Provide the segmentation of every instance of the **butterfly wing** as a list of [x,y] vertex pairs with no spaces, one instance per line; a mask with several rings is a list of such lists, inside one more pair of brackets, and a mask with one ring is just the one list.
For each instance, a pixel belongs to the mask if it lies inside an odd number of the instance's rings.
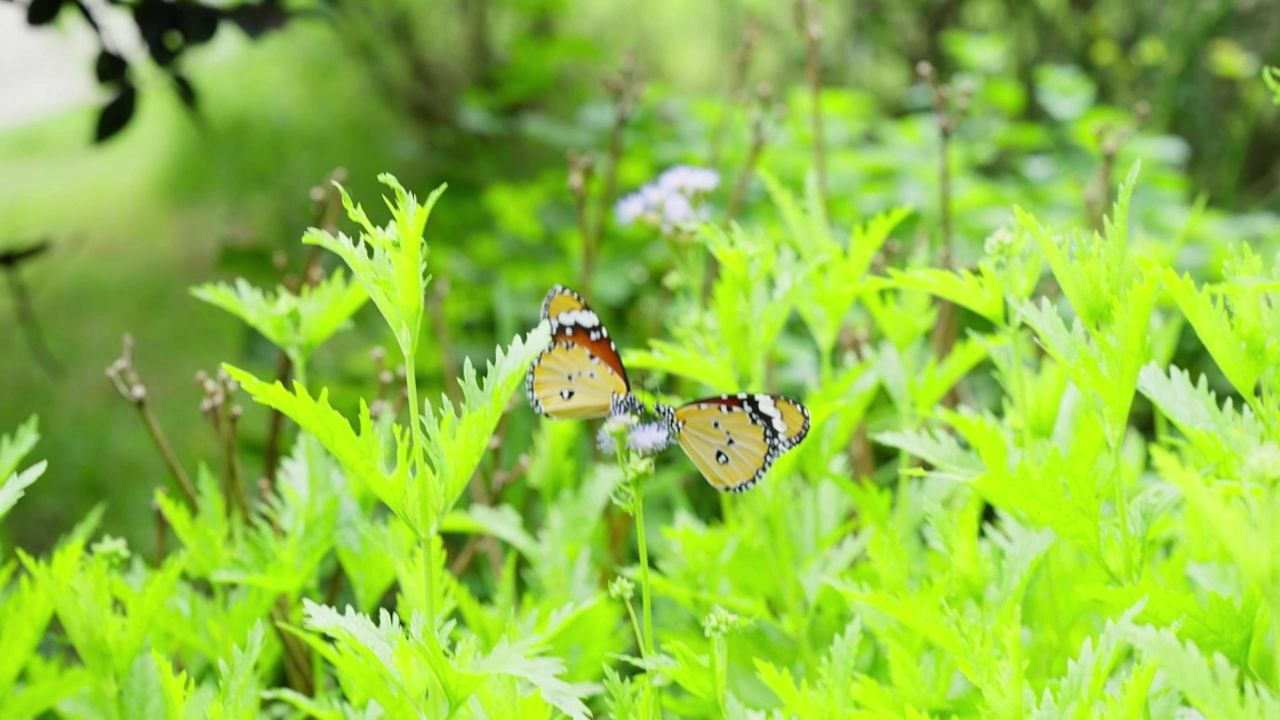
[[[779,441],[788,449],[797,445],[807,436],[810,425],[810,419],[808,410],[804,405],[783,396],[770,396],[779,414],[773,423],[778,430]],[[781,420],[781,424],[776,423],[777,418]]]
[[783,397],[765,394],[737,394],[704,399],[677,408],[672,414],[675,435],[679,444],[712,486],[719,490],[738,492],[748,489],[760,480],[778,457],[803,439],[808,430],[808,412],[801,404]]
[[629,382],[616,347],[596,314],[576,292],[557,284],[548,294],[542,305],[542,319],[550,324],[553,342],[533,361],[526,378],[526,389],[531,404],[536,412],[558,419],[570,418],[585,419],[608,416],[615,397],[630,397]]

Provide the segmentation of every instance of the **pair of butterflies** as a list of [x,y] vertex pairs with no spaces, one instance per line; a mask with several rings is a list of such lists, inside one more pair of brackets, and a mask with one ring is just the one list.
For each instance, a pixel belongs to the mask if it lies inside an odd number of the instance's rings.
[[[759,481],[777,458],[803,440],[809,429],[809,413],[803,405],[783,396],[761,393],[741,393],[704,398],[676,408],[657,406],[670,433],[712,486],[721,491],[744,491]],[[645,407],[631,392],[630,383],[616,347],[596,314],[577,293],[559,284],[551,289],[541,307],[541,318],[550,325],[552,340],[527,371],[526,388],[534,412],[556,419],[596,419],[621,412],[639,414]]]

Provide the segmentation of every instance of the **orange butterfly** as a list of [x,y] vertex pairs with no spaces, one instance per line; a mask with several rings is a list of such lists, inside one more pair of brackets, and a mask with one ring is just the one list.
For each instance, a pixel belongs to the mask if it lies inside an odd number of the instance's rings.
[[721,491],[741,492],[756,484],[779,457],[804,439],[809,429],[809,413],[803,405],[783,396],[760,393],[738,393],[707,398],[689,403],[677,408],[658,406],[657,410],[667,421],[670,433],[712,486]]
[[631,393],[629,380],[616,347],[596,314],[581,296],[566,287],[558,285],[550,290],[542,305],[541,318],[550,324],[552,341],[530,366],[526,378],[527,395],[535,412],[557,419],[594,419],[620,412],[639,413],[644,407]]

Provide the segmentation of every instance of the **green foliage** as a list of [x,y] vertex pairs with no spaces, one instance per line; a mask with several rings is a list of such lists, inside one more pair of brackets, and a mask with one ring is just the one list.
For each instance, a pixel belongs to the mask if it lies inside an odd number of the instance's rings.
[[0,520],[18,503],[24,493],[45,471],[47,463],[43,460],[19,472],[18,468],[25,456],[32,450],[39,439],[36,417],[32,417],[12,434],[0,435]]
[[297,295],[280,286],[270,295],[240,279],[234,284],[207,284],[192,288],[192,294],[199,299],[227,311],[255,329],[275,345],[289,353],[295,364],[302,365],[311,354],[337,331],[348,325],[350,319],[369,298],[359,285],[349,284],[341,272],[336,272],[314,286],[305,284]]
[[[516,386],[523,380],[526,366],[548,341],[546,329],[516,338],[505,351],[499,347],[483,381],[479,381],[470,362],[466,362],[462,383],[463,401],[457,409],[446,396],[438,413],[428,401],[421,421],[425,427],[426,446],[414,448],[399,426],[393,426],[394,452],[374,424],[367,405],[361,405],[358,433],[328,402],[326,391],[313,399],[302,385],[296,382],[292,394],[279,383],[268,384],[232,365],[225,368],[255,400],[282,412],[317,439],[351,477],[362,482],[416,533],[427,533],[456,502],[488,448],[489,441]],[[409,457],[424,454],[429,461],[420,467],[420,474],[411,474]],[[383,458],[394,454],[395,461],[390,469],[383,469]]]
[[304,235],[303,242],[325,248],[341,257],[381,313],[407,358],[417,346],[423,311],[425,288],[430,278],[426,273],[426,257],[423,233],[432,209],[446,188],[442,184],[422,204],[391,175],[382,173],[377,179],[392,190],[396,200],[385,199],[394,217],[386,227],[377,226],[370,220],[362,205],[353,203],[346,190],[340,187],[343,205],[351,219],[361,227],[361,233],[358,239],[313,228]]
[[1276,103],[1280,105],[1280,67],[1264,67],[1262,71],[1262,78],[1266,86],[1271,92]]
[[[1275,620],[1280,609],[1280,384],[1276,277],[1270,252],[1207,238],[1255,239],[1245,220],[1188,202],[1178,140],[1137,129],[1128,150],[1112,147],[1118,129],[1140,124],[1126,113],[1093,104],[1108,90],[1073,65],[1026,66],[1026,84],[1003,77],[1011,50],[1003,37],[955,32],[936,39],[961,72],[954,91],[974,104],[939,148],[924,94],[897,110],[860,91],[825,87],[817,98],[830,132],[821,182],[810,147],[809,95],[788,87],[768,124],[767,151],[724,196],[707,193],[704,222],[666,229],[608,223],[608,201],[665,163],[705,155],[696,138],[712,134],[726,180],[750,151],[737,108],[672,102],[656,114],[640,100],[614,139],[627,151],[570,182],[582,203],[580,228],[559,167],[492,173],[469,132],[506,151],[509,136],[537,136],[550,157],[604,140],[601,108],[586,109],[577,128],[523,103],[519,123],[498,111],[556,83],[557,73],[494,74],[462,103],[447,138],[468,164],[446,209],[431,217],[444,185],[421,200],[388,174],[385,225],[339,188],[354,233],[307,230],[308,282],[262,290],[244,280],[194,287],[193,296],[225,310],[282,351],[293,380],[264,380],[260,356],[225,363],[229,399],[208,411],[222,457],[196,466],[193,495],[155,491],[155,548],[102,533],[94,513],[49,549],[0,559],[0,714],[17,717],[622,718],[1086,718],[1267,717],[1279,713],[1280,663]],[[644,458],[620,443],[625,427],[610,421],[616,455],[593,452],[594,423],[533,420],[518,396],[527,369],[550,340],[547,326],[532,327],[540,293],[580,271],[643,397],[678,402],[713,392],[785,392],[810,408],[811,431],[750,493],[714,496],[679,452]],[[0,518],[22,518],[45,465],[26,461],[37,437],[34,418],[0,441]],[[405,363],[369,367],[350,346],[389,331]],[[247,396],[285,430],[262,443],[235,403]],[[385,327],[338,337],[371,298]],[[1250,58],[1220,47],[1209,64],[1234,78]],[[1146,169],[1140,186],[1136,164],[1113,195],[1109,173],[1141,156]],[[391,3],[379,18],[440,17]],[[926,241],[946,234],[957,252],[943,261]],[[934,150],[952,162],[945,203]],[[537,53],[574,55],[551,41]]]

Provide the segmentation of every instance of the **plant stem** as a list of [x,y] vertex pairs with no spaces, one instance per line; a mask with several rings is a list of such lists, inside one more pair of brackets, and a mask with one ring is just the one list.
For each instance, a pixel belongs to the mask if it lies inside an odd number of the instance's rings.
[[289,610],[290,604],[286,595],[282,594],[277,596],[271,611],[271,617],[283,649],[282,657],[288,686],[306,696],[313,696],[315,691],[315,682],[309,650],[284,628],[291,623]]
[[248,519],[252,515],[247,490],[240,471],[236,453],[236,439],[238,420],[240,412],[238,407],[224,407],[222,409],[224,416],[224,428],[222,438],[226,469],[228,477],[229,489],[244,518]]
[[760,25],[753,19],[748,19],[741,41],[736,52],[727,100],[722,106],[711,140],[711,146],[708,164],[711,168],[719,163],[721,145],[728,128],[730,115],[735,105],[743,101],[752,59],[760,37]]
[[[409,410],[408,414],[414,449],[413,460],[416,470],[414,479],[420,481],[425,475],[422,471],[423,453],[425,449],[425,441],[422,432],[416,376],[415,350],[411,347],[401,348],[405,359],[406,373],[406,387]],[[435,509],[432,507],[432,517],[428,528],[420,530],[419,539],[422,549],[424,584],[424,607],[430,626],[433,639],[436,626],[436,619],[434,597],[434,563]]]
[[425,447],[425,443],[422,432],[419,414],[420,410],[417,387],[416,374],[415,354],[413,350],[405,350],[404,354],[405,362],[407,400],[410,428],[414,446],[414,463],[418,466],[421,462],[421,454]]
[[635,611],[633,601],[628,597],[624,602],[637,642],[638,646],[641,647],[643,654],[644,642],[644,636],[642,628]]
[[434,576],[434,529],[420,539],[424,568],[424,580],[425,610],[430,624],[429,628],[433,638],[435,637],[436,627]]
[[644,656],[648,659],[654,656],[654,647],[652,623],[651,596],[646,534],[644,520],[644,508],[641,476],[637,476],[632,479],[635,492],[634,509],[640,570],[643,624],[645,639]]
[[195,488],[182,466],[161,428],[149,404],[144,399],[135,403],[139,414],[171,473],[193,508],[198,504],[197,495]]
[[[614,436],[616,458],[620,469],[624,475],[624,482],[629,483],[632,489],[632,512],[634,516],[639,561],[642,608],[642,634],[638,630],[641,656],[646,662],[645,680],[654,700],[659,717],[661,702],[652,679],[653,668],[649,665],[655,658],[655,654],[649,566],[644,518],[643,477],[644,473],[636,472],[629,461],[625,438],[621,432]],[[634,618],[634,612],[628,600],[628,608]]]
[[1131,560],[1132,532],[1130,528],[1127,510],[1127,499],[1121,469],[1121,456],[1123,433],[1123,428],[1120,433],[1121,437],[1113,443],[1112,452],[1112,470],[1114,498],[1120,528],[1122,560],[1122,572],[1125,579],[1130,579],[1133,570]]
[[717,707],[724,716],[727,696],[727,642],[723,636],[717,635],[712,639],[711,666],[715,687]]
[[[279,464],[280,454],[280,445],[282,436],[284,416],[280,411],[273,409],[269,412],[268,430],[262,475],[268,487],[273,485]],[[292,376],[292,363],[288,354],[282,350],[277,356],[276,378],[283,386],[288,387]]]
[[822,34],[821,22],[810,0],[796,0],[795,9],[797,23],[805,41],[806,59],[806,76],[811,98],[810,117],[813,140],[815,180],[819,197],[825,209],[827,198],[827,185],[824,135],[820,103],[821,83],[818,44]]
[[754,174],[767,140],[765,124],[768,104],[772,91],[766,86],[761,88],[759,95],[760,105],[751,117],[751,134],[752,138],[747,155],[735,181],[726,212],[726,221],[733,221],[741,209],[750,181]]
[[[158,568],[161,565],[166,554],[165,550],[167,530],[167,522],[162,512],[161,512],[159,503],[153,500],[152,504],[152,508],[155,521],[155,563]],[[156,489],[156,495],[167,495],[167,489],[161,486]]]
[[[1273,642],[1273,671],[1275,675],[1274,680],[1274,687],[1280,687],[1280,642]],[[1272,618],[1280,617],[1280,590],[1276,590],[1273,583],[1273,589],[1268,594],[1270,610]]]
[[[590,293],[594,269],[596,246],[596,238],[590,223],[588,208],[589,200],[588,187],[592,179],[594,168],[594,158],[590,155],[570,152],[568,156],[569,165],[568,180],[568,187],[574,199],[578,229],[582,244],[580,273],[578,283],[583,292]],[[606,212],[607,208],[600,211]]]
[[[332,233],[337,231],[338,214],[342,207],[339,194],[333,184],[346,181],[346,169],[339,167],[329,173],[324,183],[311,188],[310,195],[314,205],[316,226]],[[279,410],[272,408],[269,413],[268,429],[261,482],[269,490],[274,484],[279,462],[284,416]],[[300,278],[293,283],[286,272],[281,280],[291,292],[298,293],[302,288],[316,285],[323,277],[320,264],[320,246],[312,246],[306,258]],[[276,377],[281,384],[288,388],[294,367],[298,365],[296,354],[281,348],[277,354]]]
[[122,339],[122,355],[107,368],[106,375],[121,395],[134,406],[153,440],[163,460],[193,509],[198,506],[198,497],[194,486],[163,432],[151,408],[148,393],[139,376],[134,365],[134,342],[131,335],[126,334]]
[[592,247],[597,249],[605,229],[616,191],[618,168],[623,150],[625,129],[634,111],[640,91],[636,61],[634,55],[628,55],[624,60],[618,74],[606,81],[606,88],[614,100],[614,115],[608,142],[608,147],[602,174],[602,188],[597,200],[596,220],[592,234]]

